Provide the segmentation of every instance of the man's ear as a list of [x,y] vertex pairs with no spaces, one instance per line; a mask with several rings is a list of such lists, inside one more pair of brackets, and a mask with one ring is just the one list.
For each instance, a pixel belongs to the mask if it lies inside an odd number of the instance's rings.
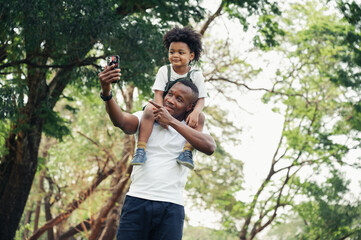
[[191,103],[187,106],[186,113],[192,112],[194,107],[196,104],[195,103]]
[[194,104],[189,104],[186,109],[186,111],[187,113],[193,110]]

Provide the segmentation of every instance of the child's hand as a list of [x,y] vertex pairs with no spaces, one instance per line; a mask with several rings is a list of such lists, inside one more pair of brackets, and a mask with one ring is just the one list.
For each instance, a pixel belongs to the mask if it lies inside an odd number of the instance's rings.
[[199,117],[199,113],[193,111],[193,112],[190,113],[186,119],[186,123],[189,124],[187,125],[193,128],[196,128],[198,125]]

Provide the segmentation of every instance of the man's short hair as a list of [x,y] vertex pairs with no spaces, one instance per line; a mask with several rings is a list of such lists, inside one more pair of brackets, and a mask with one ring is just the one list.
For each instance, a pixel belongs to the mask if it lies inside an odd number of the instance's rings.
[[198,88],[197,87],[192,81],[184,79],[181,80],[177,82],[180,83],[191,88],[195,101],[194,99],[194,103],[198,100],[199,94]]

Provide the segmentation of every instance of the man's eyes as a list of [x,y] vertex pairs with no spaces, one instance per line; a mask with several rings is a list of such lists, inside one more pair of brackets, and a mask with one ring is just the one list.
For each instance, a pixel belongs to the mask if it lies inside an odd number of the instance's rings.
[[[182,103],[184,102],[183,98],[179,97],[176,97],[176,101]],[[173,95],[173,93],[172,92],[168,92],[167,95],[167,96],[172,97]]]

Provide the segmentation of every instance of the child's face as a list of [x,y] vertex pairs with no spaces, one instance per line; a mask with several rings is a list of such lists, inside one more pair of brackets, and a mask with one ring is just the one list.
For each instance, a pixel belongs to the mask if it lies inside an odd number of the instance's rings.
[[172,42],[170,45],[168,53],[169,60],[173,67],[188,67],[190,61],[194,59],[194,52],[191,52],[187,44],[183,42]]

